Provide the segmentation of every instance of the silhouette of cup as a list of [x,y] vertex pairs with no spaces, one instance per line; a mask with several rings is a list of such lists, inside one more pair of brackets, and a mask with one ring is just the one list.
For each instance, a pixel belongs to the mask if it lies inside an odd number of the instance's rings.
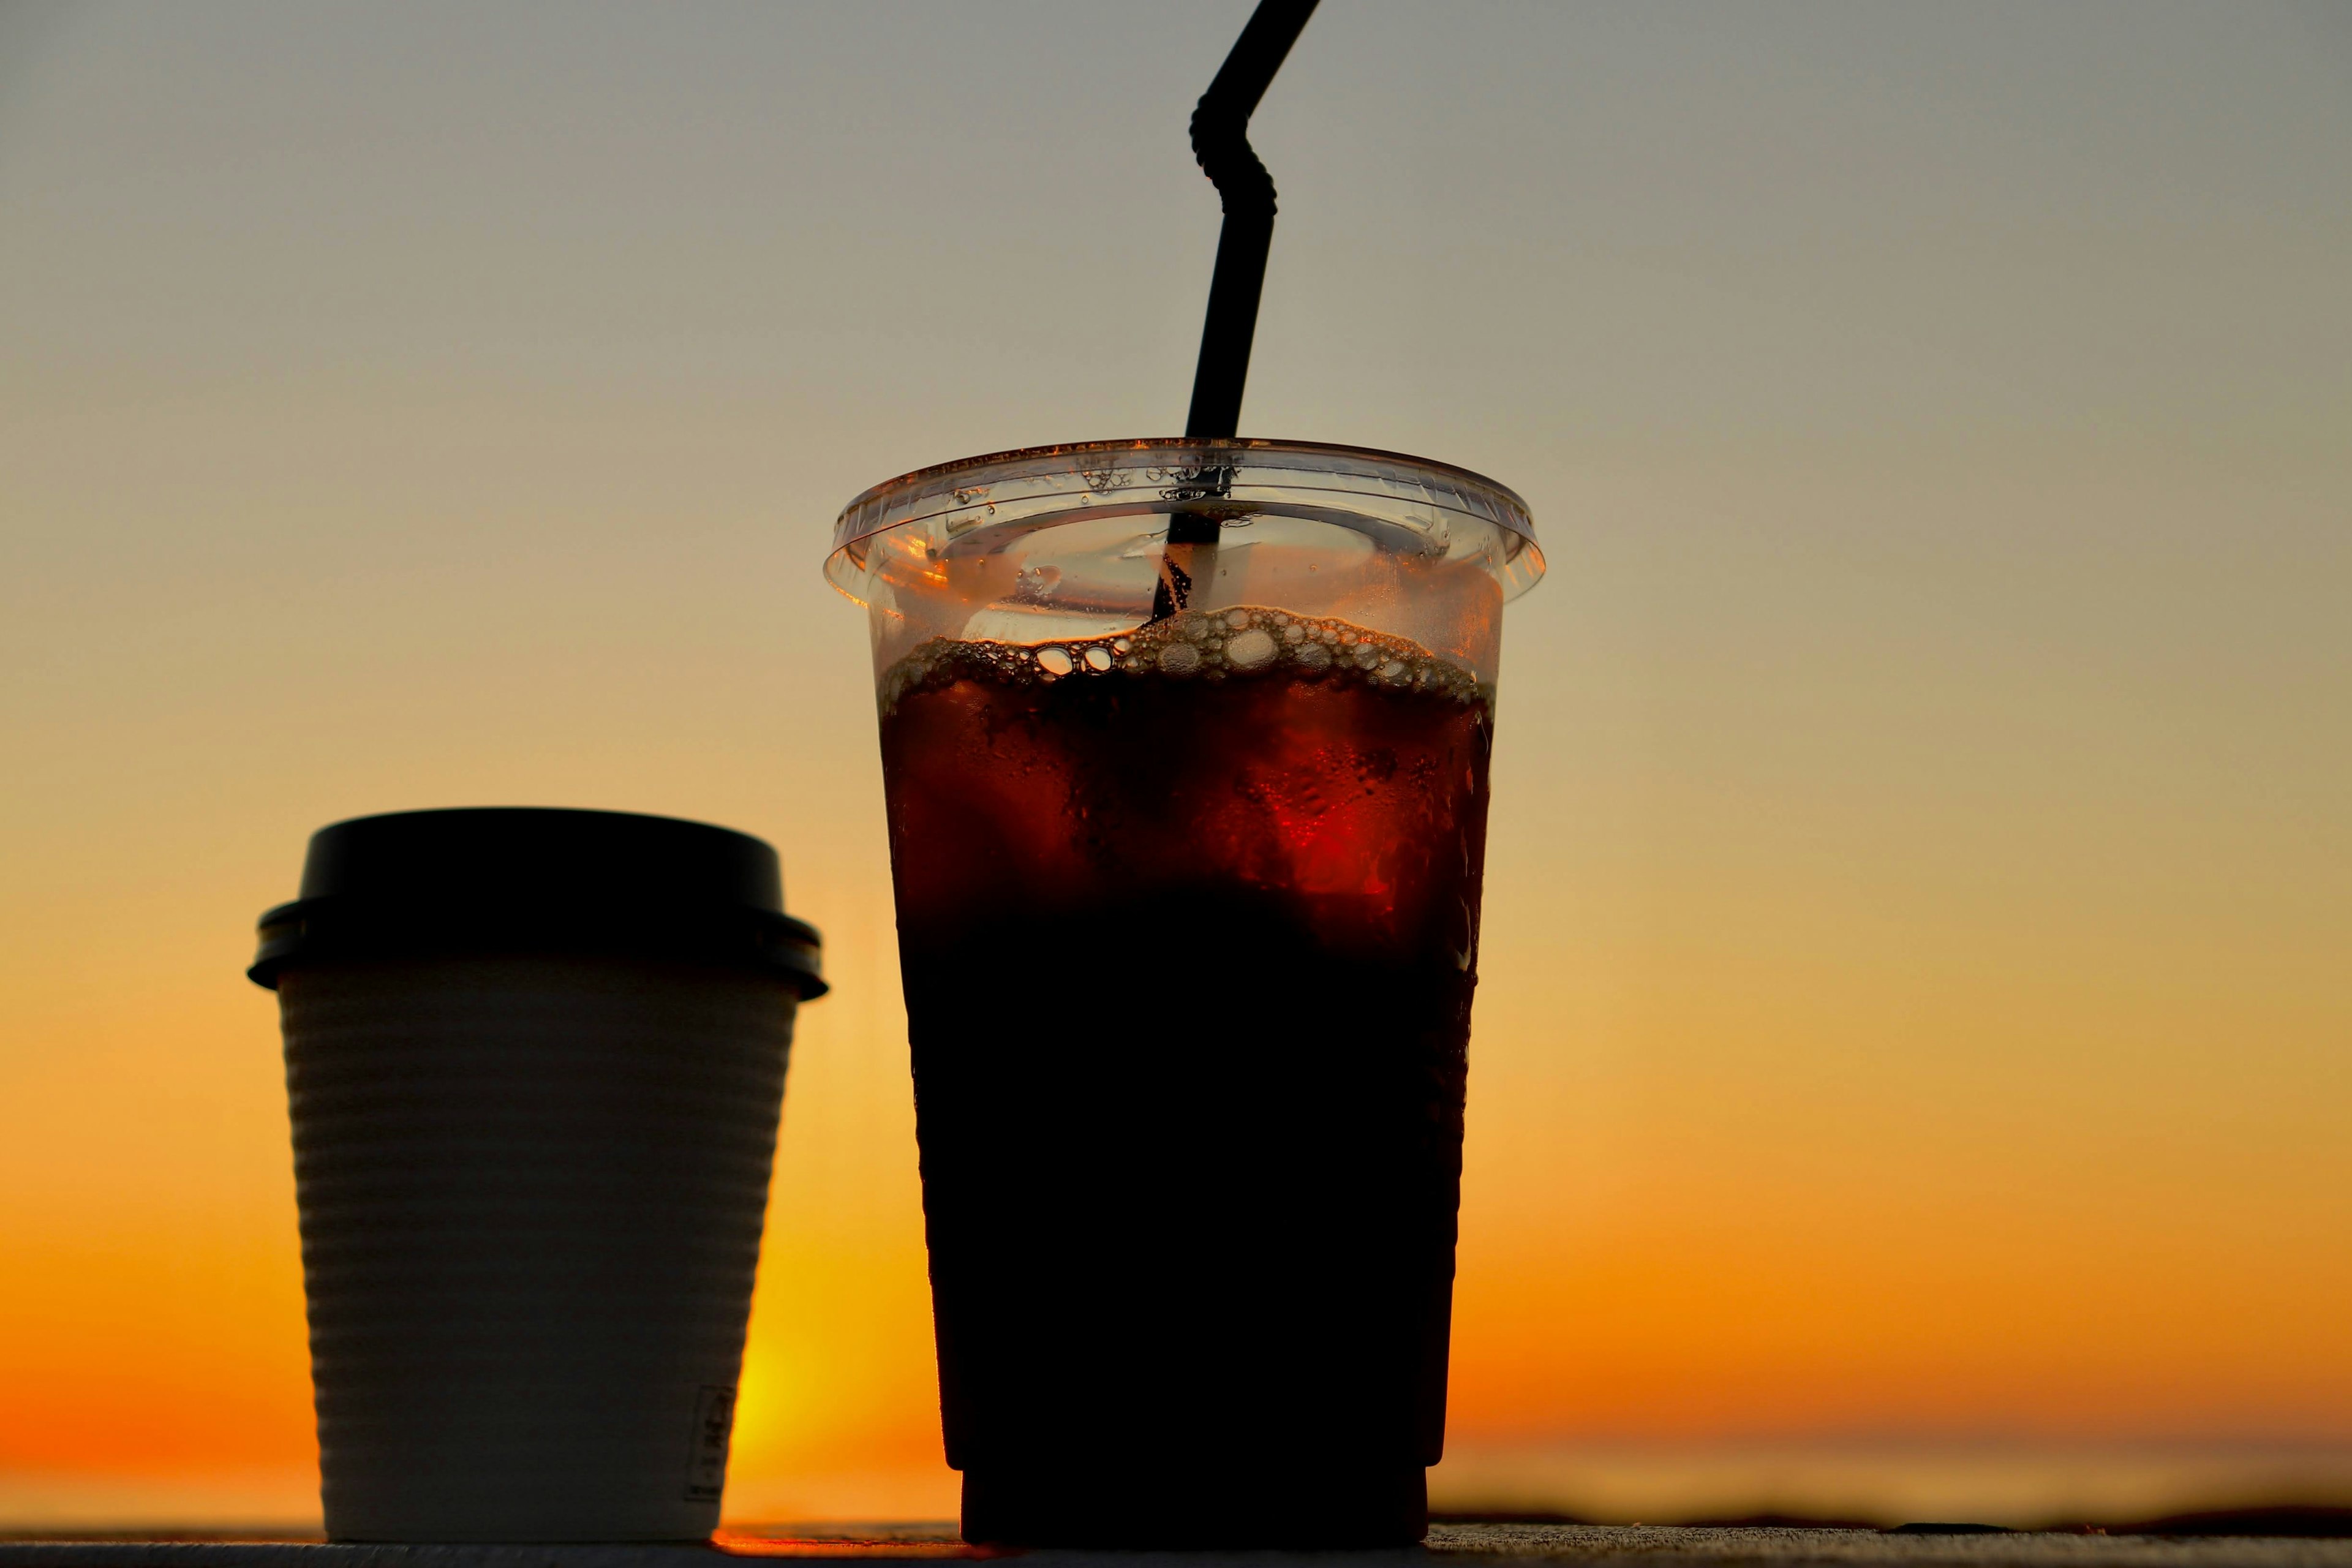
[[1402,1547],[1427,1532],[1426,1468],[1442,1458],[1467,1063],[1503,605],[1543,569],[1524,501],[1478,475],[1399,455],[1285,442],[1189,437],[1034,448],[921,470],[868,490],[842,513],[829,576],[869,609],[948,1461],[962,1472],[965,1537],[1004,1546],[1139,1549]]
[[778,858],[760,840],[710,826],[651,816],[566,810],[488,809],[407,813],[341,822],[312,837],[299,900],[265,914],[252,979],[278,992],[284,1032],[327,1532],[335,1541],[611,1541],[704,1539],[715,1528],[795,1008],[824,991],[816,931],[782,913]]

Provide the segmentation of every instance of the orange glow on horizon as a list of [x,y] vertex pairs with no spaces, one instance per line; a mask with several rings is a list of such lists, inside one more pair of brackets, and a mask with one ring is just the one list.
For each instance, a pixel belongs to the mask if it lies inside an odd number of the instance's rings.
[[[2345,1442],[2352,1369],[2339,1333],[2352,1268],[2339,1257],[2283,1270],[2267,1237],[2179,1234],[2173,1215],[2087,1234],[2067,1211],[2010,1211],[1998,1202],[1889,1205],[1866,1184],[1791,1190],[1739,1177],[1780,1163],[1762,1131],[1601,1197],[1495,1188],[1491,1163],[1528,1158],[1507,1082],[1482,1084],[1473,1072],[1471,1164],[1455,1313],[1451,1440],[1456,1449],[1594,1439],[1698,1440],[1881,1434],[2131,1439],[2170,1434]],[[840,1516],[827,1498],[872,1498],[899,1512],[951,1507],[953,1479],[940,1459],[929,1310],[899,1047],[822,1003],[803,1013],[739,1413],[730,1492],[762,1519]],[[9,1218],[10,1286],[0,1294],[0,1469],[166,1478],[261,1470],[311,1474],[315,1465],[289,1172],[261,1208],[197,1225],[135,1227],[93,1210]],[[236,1053],[273,1063],[267,999],[233,993]],[[1509,1058],[1513,1047],[1483,1029],[1473,1053]],[[866,1194],[846,1207],[826,1200],[851,1182]],[[133,1013],[142,1034],[174,1015]]]

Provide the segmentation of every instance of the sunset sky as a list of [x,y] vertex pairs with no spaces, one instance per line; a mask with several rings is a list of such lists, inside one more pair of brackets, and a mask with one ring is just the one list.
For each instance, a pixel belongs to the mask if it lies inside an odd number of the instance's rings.
[[[1443,1501],[1568,1508],[2153,1509],[2294,1487],[2352,1498],[2352,10],[2331,5],[1437,5],[1326,0],[1253,126],[1282,199],[1243,433],[1391,447],[1490,473],[1529,499],[1551,575],[1507,616]],[[597,806],[707,818],[769,838],[835,979],[795,1046],[728,1500],[734,1518],[945,1516],[955,1494],[940,1453],[912,1126],[863,621],[819,574],[835,512],[871,482],[993,448],[1181,428],[1217,218],[1182,132],[1248,4],[66,5],[16,2],[0,19],[0,1523],[315,1520],[314,1448],[275,1001],[243,980],[256,914],[292,893],[310,830],[369,811],[489,803]]]

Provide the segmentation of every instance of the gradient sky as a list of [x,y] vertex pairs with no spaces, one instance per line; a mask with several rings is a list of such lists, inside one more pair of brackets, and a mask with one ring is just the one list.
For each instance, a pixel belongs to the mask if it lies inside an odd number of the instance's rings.
[[[1423,452],[1497,476],[1532,501],[1552,576],[1509,614],[1472,1089],[1448,1493],[1593,1496],[1592,1445],[2352,1444],[2352,10],[2327,5],[1418,5],[1328,0],[1255,122],[1283,196],[1244,430]],[[0,5],[0,1520],[302,1513],[314,1474],[275,1005],[242,979],[255,914],[291,893],[309,830],[366,811],[465,804],[567,804],[702,816],[771,838],[839,988],[803,1016],[747,1373],[730,1511],[835,1516],[946,1510],[864,627],[818,574],[831,518],[862,487],[919,465],[1029,443],[1178,429],[1216,229],[1182,127],[1248,6],[1244,5]]]

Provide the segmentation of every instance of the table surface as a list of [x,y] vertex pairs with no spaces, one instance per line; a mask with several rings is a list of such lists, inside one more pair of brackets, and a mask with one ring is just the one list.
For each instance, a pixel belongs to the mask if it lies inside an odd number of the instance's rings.
[[[1021,1553],[1038,1568],[1079,1568],[1113,1563],[1168,1568],[1496,1568],[1518,1564],[1639,1563],[1648,1568],[1743,1563],[1843,1565],[1862,1563],[2056,1568],[2352,1568],[2352,1539],[2235,1536],[2172,1536],[2046,1532],[1915,1533],[1867,1530],[1487,1523],[1435,1525],[1424,1548],[1385,1552],[1136,1553],[1055,1551]],[[545,1545],[373,1545],[211,1539],[0,1541],[0,1568],[721,1568],[730,1559],[768,1557],[868,1563],[937,1563],[984,1555],[936,1531],[902,1527],[805,1535],[731,1534],[714,1545],[551,1544]]]

